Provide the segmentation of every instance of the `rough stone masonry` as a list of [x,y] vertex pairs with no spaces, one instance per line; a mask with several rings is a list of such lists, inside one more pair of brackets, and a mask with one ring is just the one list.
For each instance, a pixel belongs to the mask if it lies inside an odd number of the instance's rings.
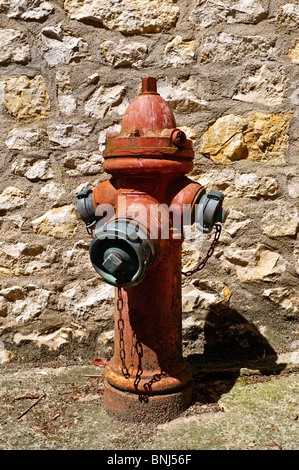
[[[0,104],[1,160],[0,201],[0,362],[58,359],[75,360],[111,357],[113,349],[114,319],[114,289],[99,278],[91,266],[88,253],[90,238],[75,215],[76,193],[107,178],[101,167],[106,129],[118,129],[127,106],[139,91],[142,76],[155,76],[158,80],[158,91],[173,109],[178,124],[193,141],[196,155],[192,178],[206,186],[224,192],[229,216],[214,257],[202,272],[183,281],[183,344],[185,353],[225,359],[264,359],[271,355],[299,363],[298,288],[299,263],[298,214],[299,180],[298,158],[299,146],[299,4],[294,0],[0,0]],[[186,233],[183,254],[183,269],[193,268],[204,256],[214,235],[202,236],[191,227]]]

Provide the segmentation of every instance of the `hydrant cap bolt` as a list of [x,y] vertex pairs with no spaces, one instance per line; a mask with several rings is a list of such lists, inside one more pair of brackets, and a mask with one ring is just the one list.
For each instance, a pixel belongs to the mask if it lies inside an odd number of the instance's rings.
[[177,129],[175,130],[174,130],[171,137],[173,142],[178,148],[182,147],[185,143],[187,139],[186,134],[182,131],[178,129]]
[[104,257],[103,266],[106,270],[112,274],[120,270],[124,264],[124,260],[122,256],[118,253],[113,252],[109,254],[104,254]]
[[138,260],[134,252],[128,249],[130,247],[119,247],[115,246],[109,248],[104,252],[102,266],[106,272],[114,276],[116,280],[119,279],[126,278],[133,275],[138,269]]

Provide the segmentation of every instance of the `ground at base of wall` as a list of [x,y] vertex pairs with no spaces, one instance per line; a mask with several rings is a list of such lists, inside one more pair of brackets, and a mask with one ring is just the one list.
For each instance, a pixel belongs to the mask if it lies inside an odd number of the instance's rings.
[[251,369],[240,370],[238,375],[234,372],[205,374],[193,364],[193,390],[194,400],[192,405],[176,419],[163,424],[147,423],[148,424],[119,423],[106,414],[103,404],[103,368],[88,364],[63,366],[59,365],[18,366],[10,364],[0,366],[0,450],[128,450],[132,451],[145,450],[149,451],[166,450],[299,450],[299,418],[298,397],[299,375],[297,370],[290,368],[266,373]]

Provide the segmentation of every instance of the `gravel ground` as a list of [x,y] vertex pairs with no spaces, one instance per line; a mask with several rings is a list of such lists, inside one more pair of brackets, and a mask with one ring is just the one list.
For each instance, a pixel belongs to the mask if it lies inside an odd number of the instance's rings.
[[145,450],[149,451],[166,450],[184,451],[193,450],[299,450],[299,375],[297,371],[285,370],[278,374],[266,374],[253,370],[243,371],[241,375],[231,374],[213,374],[205,376],[198,371],[194,375],[194,402],[180,417],[164,424],[136,424],[132,423],[120,424],[107,415],[103,406],[103,368],[88,364],[64,366],[52,364],[51,365],[27,366],[2,365],[0,371],[0,450],[95,450],[134,451]]

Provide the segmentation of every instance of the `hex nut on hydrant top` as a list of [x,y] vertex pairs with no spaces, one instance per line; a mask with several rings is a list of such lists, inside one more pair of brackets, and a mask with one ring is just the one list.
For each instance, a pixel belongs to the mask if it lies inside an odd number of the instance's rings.
[[120,420],[129,421],[162,422],[176,417],[191,404],[191,371],[182,354],[181,256],[184,226],[194,224],[198,230],[209,234],[216,226],[216,233],[213,249],[217,242],[227,214],[222,207],[223,194],[217,191],[206,192],[202,186],[185,176],[193,169],[194,152],[191,140],[178,128],[172,111],[157,91],[156,78],[149,77],[142,79],[142,91],[131,103],[124,114],[120,132],[107,132],[103,168],[112,178],[101,183],[92,190],[81,191],[77,196],[77,213],[93,236],[89,250],[92,265],[104,281],[115,286],[115,335],[114,356],[105,367],[104,398],[107,412]]

